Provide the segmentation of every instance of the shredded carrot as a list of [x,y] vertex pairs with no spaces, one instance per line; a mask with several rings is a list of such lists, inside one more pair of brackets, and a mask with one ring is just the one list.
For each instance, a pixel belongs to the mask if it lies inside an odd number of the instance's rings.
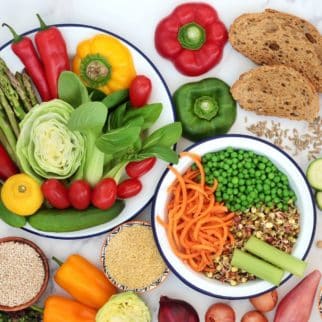
[[179,156],[191,158],[195,165],[196,169],[189,168],[182,176],[173,166],[168,167],[174,174],[176,178],[173,183],[169,186],[168,191],[170,195],[170,199],[167,205],[167,218],[164,222],[159,216],[156,220],[162,225],[166,231],[170,245],[176,255],[188,264],[195,271],[213,272],[215,269],[214,259],[222,254],[226,245],[233,245],[235,241],[233,236],[230,232],[235,214],[229,211],[225,205],[215,200],[215,192],[218,186],[217,180],[214,180],[213,186],[207,186],[205,175],[200,156],[189,152],[182,152]]

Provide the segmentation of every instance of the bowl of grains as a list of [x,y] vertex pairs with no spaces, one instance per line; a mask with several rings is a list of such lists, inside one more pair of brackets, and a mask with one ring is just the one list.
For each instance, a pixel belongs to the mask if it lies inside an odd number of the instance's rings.
[[18,237],[7,237],[0,239],[0,311],[20,311],[36,303],[44,292],[48,284],[49,274],[49,268],[47,258],[41,249],[34,243],[26,239]]
[[144,221],[129,221],[117,227],[108,234],[103,244],[101,255],[101,259],[104,271],[111,282],[120,290],[125,291],[145,292],[153,289],[162,283],[168,275],[169,271],[162,258],[154,241],[151,224]]
[[316,227],[316,210],[311,190],[303,172],[293,159],[283,151],[269,142],[248,135],[224,135],[202,141],[191,146],[181,153],[178,164],[169,167],[160,180],[152,207],[152,228],[159,251],[170,270],[185,283],[194,289],[208,295],[228,299],[241,299],[257,296],[286,282],[292,275],[286,271],[279,270],[280,280],[274,285],[267,280],[261,279],[253,273],[253,269],[244,270],[233,265],[233,255],[239,251],[245,253],[246,243],[253,236],[287,254],[291,254],[298,259],[305,259],[311,247]]

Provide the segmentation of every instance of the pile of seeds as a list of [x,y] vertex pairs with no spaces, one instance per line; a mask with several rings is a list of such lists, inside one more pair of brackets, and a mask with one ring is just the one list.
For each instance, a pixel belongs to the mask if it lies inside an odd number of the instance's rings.
[[[283,128],[280,122],[271,121],[269,124],[268,121],[260,121],[250,125],[246,129],[257,136],[270,140],[274,144],[285,150],[289,151],[294,157],[306,151],[308,160],[314,159],[320,155],[322,147],[322,120],[319,116],[315,121],[308,123],[306,130],[302,131],[303,135],[298,129]],[[245,118],[245,123],[247,123],[247,118]]]
[[125,226],[112,237],[105,250],[105,256],[104,267],[107,274],[118,286],[120,288],[124,290],[135,290],[147,288],[158,281],[163,275],[167,268],[162,259],[159,253],[153,238],[152,230],[150,226],[142,225],[138,224]]
[[[235,243],[234,247],[241,249],[250,236],[254,235],[258,238],[263,240],[281,250],[287,253],[291,253],[298,236],[300,229],[299,220],[300,216],[296,207],[292,206],[286,211],[282,211],[278,209],[271,209],[267,207],[263,207],[257,208],[253,207],[248,211],[241,213],[236,213],[234,220],[234,226],[230,229],[235,239]],[[216,272],[212,273],[207,273],[207,276],[221,281],[229,283],[233,286],[242,283],[255,279],[255,276],[230,265],[233,250],[231,245],[227,245],[222,255],[214,260],[217,263]]]
[[10,241],[11,242],[6,242],[0,243],[0,305],[11,307],[14,307],[28,302],[34,298],[39,292],[43,284],[45,276],[45,270],[42,260],[37,252],[29,245],[22,243]]

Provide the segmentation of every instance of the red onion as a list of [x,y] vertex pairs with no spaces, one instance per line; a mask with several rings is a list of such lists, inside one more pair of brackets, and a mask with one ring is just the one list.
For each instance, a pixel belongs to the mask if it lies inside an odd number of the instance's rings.
[[195,309],[188,303],[184,301],[176,299],[172,299],[165,296],[161,296],[160,301],[160,306],[158,316],[158,321],[161,322],[198,322],[200,321],[197,313]]

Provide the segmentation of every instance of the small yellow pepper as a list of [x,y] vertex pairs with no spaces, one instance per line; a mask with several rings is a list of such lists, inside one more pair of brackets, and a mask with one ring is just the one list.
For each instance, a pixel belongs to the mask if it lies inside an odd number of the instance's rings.
[[18,215],[24,216],[28,216],[34,214],[41,206],[44,200],[40,185],[33,178],[26,174],[21,173],[12,176],[7,179],[4,184],[1,191],[1,198],[4,205],[7,209]]
[[113,36],[102,34],[98,34],[92,38],[84,40],[78,44],[76,55],[73,60],[73,71],[78,74],[86,86],[97,89],[107,94],[117,90],[128,88],[131,82],[134,78],[136,74],[131,54],[128,48]]

